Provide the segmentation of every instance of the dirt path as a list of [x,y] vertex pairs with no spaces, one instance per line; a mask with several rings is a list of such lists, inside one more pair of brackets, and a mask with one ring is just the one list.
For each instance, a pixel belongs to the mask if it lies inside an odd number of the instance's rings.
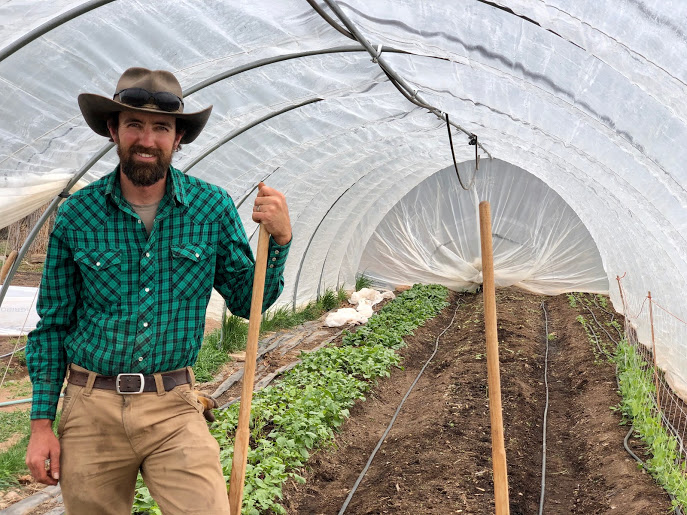
[[[541,488],[542,432],[545,392],[544,387],[545,323],[541,304],[544,299],[549,319],[549,380],[550,394],[547,439],[547,460],[544,514],[590,514],[613,513],[652,515],[670,512],[669,496],[626,454],[622,444],[627,428],[619,425],[620,416],[608,408],[619,403],[612,364],[597,361],[581,324],[575,319],[582,309],[571,309],[567,297],[537,297],[511,288],[497,291],[504,419],[509,478],[510,514],[538,514]],[[451,513],[494,514],[486,365],[481,295],[454,295],[461,305],[453,325],[440,340],[438,352],[417,384],[345,512],[363,514],[446,514]],[[290,484],[285,490],[285,506],[290,514],[337,514],[407,389],[433,350],[437,335],[449,325],[456,303],[406,340],[404,367],[378,386],[366,402],[355,405],[333,448],[316,453],[303,473],[308,482],[304,485]]]

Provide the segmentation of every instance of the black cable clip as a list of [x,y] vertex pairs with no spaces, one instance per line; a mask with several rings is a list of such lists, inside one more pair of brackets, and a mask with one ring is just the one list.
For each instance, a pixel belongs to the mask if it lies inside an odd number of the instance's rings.
[[62,191],[64,192],[59,193],[58,196],[58,197],[63,198],[65,199],[70,197],[71,195],[71,193]]
[[474,134],[471,134],[469,138],[468,144],[471,145],[475,146],[475,167],[477,171],[479,168],[479,159],[477,141],[478,137]]

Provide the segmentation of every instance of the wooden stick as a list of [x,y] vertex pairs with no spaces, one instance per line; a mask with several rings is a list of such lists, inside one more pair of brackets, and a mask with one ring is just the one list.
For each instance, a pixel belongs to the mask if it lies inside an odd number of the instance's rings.
[[493,259],[492,237],[490,207],[489,202],[483,201],[479,203],[482,262],[484,307],[487,355],[489,402],[490,410],[495,501],[495,515],[509,515],[509,500],[507,470],[502,412],[496,310]]
[[652,299],[651,293],[649,290],[648,294],[649,306],[650,317],[651,333],[653,353],[654,375],[656,391],[656,399],[657,409],[659,413],[661,412],[659,383],[658,372],[656,349],[655,341],[654,324],[653,316]]
[[259,231],[259,235],[254,276],[246,350],[238,426],[236,432],[229,493],[229,501],[231,513],[235,515],[239,515],[241,510],[250,434],[249,424],[257,355],[258,338],[260,329],[269,243],[269,234],[261,224]]

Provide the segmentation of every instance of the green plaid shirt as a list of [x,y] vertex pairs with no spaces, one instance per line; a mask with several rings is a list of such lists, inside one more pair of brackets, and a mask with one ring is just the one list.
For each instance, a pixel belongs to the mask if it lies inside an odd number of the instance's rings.
[[[68,363],[74,363],[100,374],[137,373],[149,374],[181,368],[195,363],[203,338],[206,310],[213,287],[221,293],[232,313],[245,318],[249,317],[254,265],[254,258],[233,201],[225,191],[170,167],[165,194],[160,203],[150,236],[146,232],[145,226],[122,194],[119,181],[119,169],[72,195],[60,208],[50,240],[37,307],[41,320],[27,340],[26,357],[33,388],[32,418],[54,419],[58,400]],[[290,244],[279,246],[270,238],[263,310],[275,302],[283,287],[283,270]]]

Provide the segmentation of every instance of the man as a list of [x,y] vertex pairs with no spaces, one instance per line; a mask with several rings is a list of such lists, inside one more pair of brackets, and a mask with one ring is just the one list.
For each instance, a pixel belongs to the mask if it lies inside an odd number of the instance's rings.
[[[210,435],[203,415],[204,407],[193,392],[192,369],[203,339],[205,312],[213,286],[222,294],[233,314],[249,316],[254,262],[244,229],[231,199],[222,189],[185,175],[171,166],[172,152],[200,135],[213,106],[195,113],[184,113],[181,87],[172,73],[131,67],[122,74],[112,99],[94,94],[79,95],[79,105],[86,122],[97,133],[111,138],[116,144],[121,164],[110,174],[72,195],[61,207],[50,240],[38,304],[41,321],[28,338],[26,356],[33,387],[31,433],[26,462],[37,482],[60,485],[68,514],[130,514],[138,470],[165,514],[229,514],[226,486],[219,461],[217,442]],[[283,288],[283,269],[291,238],[291,227],[284,195],[261,184],[252,216],[271,234],[263,310],[274,302]],[[67,368],[69,372],[57,440],[51,428]]]

